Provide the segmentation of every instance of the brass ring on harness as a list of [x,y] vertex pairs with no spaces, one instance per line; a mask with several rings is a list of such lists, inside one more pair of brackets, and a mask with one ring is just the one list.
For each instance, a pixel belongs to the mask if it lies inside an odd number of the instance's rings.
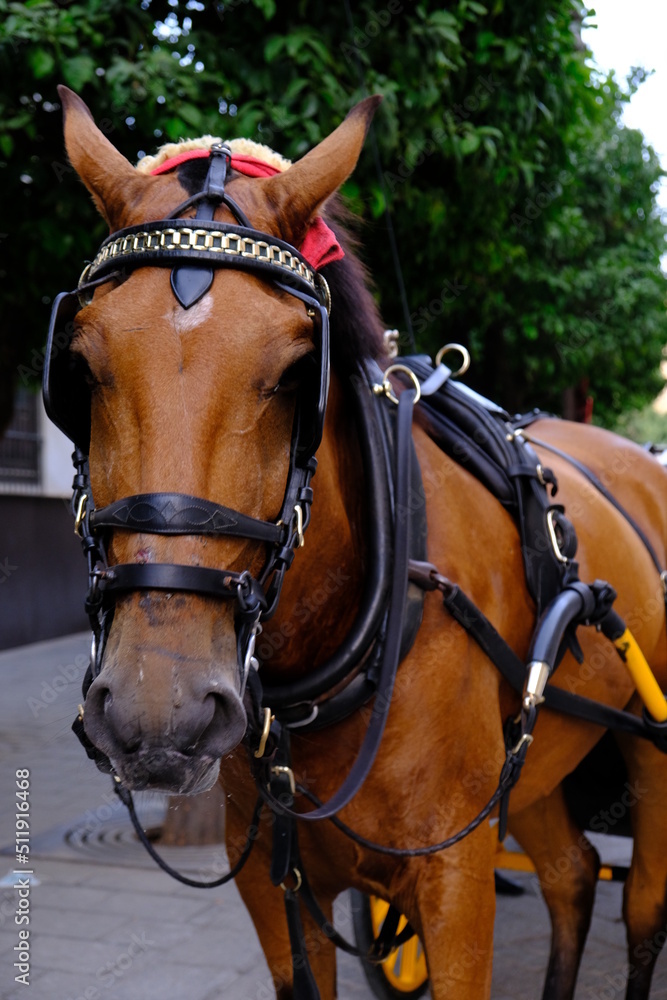
[[451,351],[458,351],[461,355],[462,359],[462,363],[458,370],[452,372],[452,377],[456,377],[465,373],[469,368],[471,361],[470,353],[464,346],[456,343],[450,343],[443,346],[438,352],[435,358],[435,363],[436,367],[440,364],[445,354]]
[[408,367],[402,364],[395,364],[390,366],[385,370],[382,388],[388,399],[395,404],[398,404],[398,399],[393,393],[391,384],[387,378],[391,373],[399,371],[408,375],[412,382],[415,390],[414,405],[418,402],[421,396],[421,387],[418,379],[414,372]]
[[[295,880],[296,884],[291,890],[294,893],[298,893],[301,887],[302,883],[302,874],[298,868],[294,868],[291,873]],[[284,892],[288,891],[289,887],[283,882],[281,882],[280,887]]]

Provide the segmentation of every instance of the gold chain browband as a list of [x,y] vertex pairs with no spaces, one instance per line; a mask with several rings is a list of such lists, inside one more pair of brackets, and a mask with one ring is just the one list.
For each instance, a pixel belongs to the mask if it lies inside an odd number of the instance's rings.
[[[129,263],[130,259],[147,255],[153,263],[160,264],[160,254],[165,254],[165,262],[174,266],[181,252],[185,259],[222,263],[225,258],[236,258],[237,264],[243,259],[274,268],[284,276],[292,275],[306,282],[317,295],[321,294],[320,283],[314,270],[284,244],[272,243],[236,232],[222,229],[174,225],[173,219],[149,229],[127,231],[103,244],[96,256],[85,268],[79,281],[79,286],[90,282],[118,264]],[[133,267],[139,262],[132,260]]]

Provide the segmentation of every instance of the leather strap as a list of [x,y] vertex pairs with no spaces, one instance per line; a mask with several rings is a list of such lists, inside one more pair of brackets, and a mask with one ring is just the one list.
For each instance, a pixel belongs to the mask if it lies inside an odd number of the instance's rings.
[[[244,587],[249,578],[248,574],[197,566],[160,563],[148,563],[144,564],[118,564],[98,574],[100,591],[104,594],[137,589],[142,590],[148,589],[192,592],[223,599],[232,599],[237,597],[239,589]],[[254,587],[258,586],[255,581],[251,581]]]
[[[227,170],[231,160],[231,151],[227,146],[215,145],[209,151],[209,167],[203,191],[199,194],[199,202],[195,217],[197,221],[203,220],[212,221],[217,207],[224,198],[224,193]],[[179,302],[185,309],[189,308],[202,298],[212,285],[214,274],[213,266],[195,266],[190,263],[172,268],[170,281],[172,289]]]
[[92,528],[126,529],[134,531],[170,535],[184,534],[225,535],[255,539],[275,544],[280,543],[284,534],[283,526],[251,517],[217,503],[189,495],[165,492],[134,495],[116,501],[101,509],[91,512],[90,523]]
[[[531,435],[529,439],[532,444],[549,451],[566,461],[590,481],[593,486],[608,500],[632,527],[645,546],[658,572],[662,575],[665,569],[650,541],[641,527],[628,511],[604,485],[592,471],[582,463],[553,445]],[[540,414],[534,418],[541,419],[548,415]],[[522,424],[521,429],[526,425]]]
[[289,889],[284,892],[284,900],[292,957],[293,986],[291,994],[294,1000],[320,1000],[320,993],[314,978],[308,956],[299,907],[299,896],[293,890]]
[[[377,693],[371,713],[370,721],[361,747],[348,775],[329,801],[306,813],[299,813],[278,804],[285,813],[303,821],[313,822],[334,817],[356,795],[366,778],[376,758],[387,721],[398,665],[405,601],[408,583],[408,542],[409,518],[397,516],[396,521],[394,558],[386,644],[378,680]],[[397,433],[395,475],[395,508],[397,512],[408,509],[409,497],[410,469],[412,457],[412,422],[415,391],[407,388],[399,397],[397,416]],[[260,777],[259,790],[271,806],[274,802],[273,798],[265,791]]]
[[299,890],[299,895],[310,916],[323,934],[331,941],[333,945],[348,954],[374,965],[381,964],[394,949],[400,947],[416,933],[409,923],[398,933],[398,925],[403,914],[391,904],[376,939],[369,951],[363,950],[350,942],[339,933],[323,912],[314,894],[302,866],[301,869],[302,884]]
[[384,462],[377,459],[384,449],[377,410],[383,402],[370,392],[365,377],[355,376],[352,381],[357,419],[357,430],[364,468],[366,501],[368,506],[367,531],[368,552],[367,565],[367,578],[357,617],[349,634],[327,662],[313,672],[307,672],[303,677],[291,682],[264,683],[263,703],[282,715],[281,710],[300,703],[311,704],[327,692],[341,684],[350,673],[352,667],[360,662],[377,636],[386,606],[388,583],[391,567],[392,543],[388,513],[390,506],[388,472]]
[[102,243],[96,257],[83,273],[81,281],[87,284],[106,275],[111,271],[148,266],[164,266],[175,267],[186,261],[216,267],[229,267],[245,270],[301,289],[307,294],[314,295],[321,301],[321,285],[315,271],[295,248],[284,241],[263,232],[232,223],[209,221],[205,219],[175,219],[171,218],[129,227],[111,235]]
[[162,870],[175,879],[183,884],[197,888],[213,888],[221,886],[233,880],[239,873],[248,859],[257,838],[260,816],[263,803],[261,797],[257,800],[247,834],[245,846],[238,860],[229,872],[217,879],[206,882],[192,879],[181,874],[172,867],[159,855],[142,827],[136,812],[131,791],[115,780],[113,786],[114,790],[128,810],[134,828],[138,838],[149,854]]
[[[526,668],[523,662],[511,648],[482,612],[459,587],[455,586],[450,595],[444,595],[443,602],[448,611],[471,635],[518,694],[522,694],[526,677]],[[544,693],[546,707],[596,725],[629,733],[656,742],[654,735],[644,720],[627,712],[547,684]]]

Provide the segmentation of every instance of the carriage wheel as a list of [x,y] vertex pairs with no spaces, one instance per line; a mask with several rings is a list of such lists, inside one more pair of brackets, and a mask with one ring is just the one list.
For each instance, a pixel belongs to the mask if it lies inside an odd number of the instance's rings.
[[[406,943],[392,952],[381,965],[371,965],[366,962],[362,963],[367,980],[375,996],[383,1000],[417,1000],[428,991],[428,975],[424,950],[417,934]],[[369,896],[351,889],[353,922],[357,946],[365,951],[370,948],[377,935],[390,905],[376,896]],[[405,926],[406,918],[401,916],[399,931]]]

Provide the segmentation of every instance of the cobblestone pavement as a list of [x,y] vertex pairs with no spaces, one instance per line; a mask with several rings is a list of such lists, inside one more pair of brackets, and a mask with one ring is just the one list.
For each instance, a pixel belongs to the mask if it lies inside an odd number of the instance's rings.
[[[15,982],[14,953],[19,928],[14,922],[18,894],[11,884],[0,886],[0,1000],[221,1000],[268,1000],[271,996],[268,971],[250,921],[233,884],[205,892],[176,884],[156,868],[131,837],[124,811],[105,778],[89,762],[70,731],[86,663],[87,639],[80,635],[0,653],[3,694],[0,713],[0,879],[15,869],[14,834],[15,771],[30,770],[31,866],[39,882],[30,889],[30,932],[31,968],[29,989]],[[524,896],[499,898],[496,925],[493,1000],[535,1000],[540,996],[548,949],[548,918],[531,876],[523,875]],[[576,1000],[622,1000],[624,993],[624,929],[620,918],[621,886],[601,882]],[[339,995],[342,1000],[368,1000],[372,996],[358,961],[343,955],[339,959]],[[170,855],[193,869],[221,856],[216,847],[172,849]],[[667,1000],[667,958],[660,961],[651,1000]],[[349,902],[341,896],[336,918],[342,930],[349,932]],[[159,801],[141,801],[145,823],[159,814]]]

